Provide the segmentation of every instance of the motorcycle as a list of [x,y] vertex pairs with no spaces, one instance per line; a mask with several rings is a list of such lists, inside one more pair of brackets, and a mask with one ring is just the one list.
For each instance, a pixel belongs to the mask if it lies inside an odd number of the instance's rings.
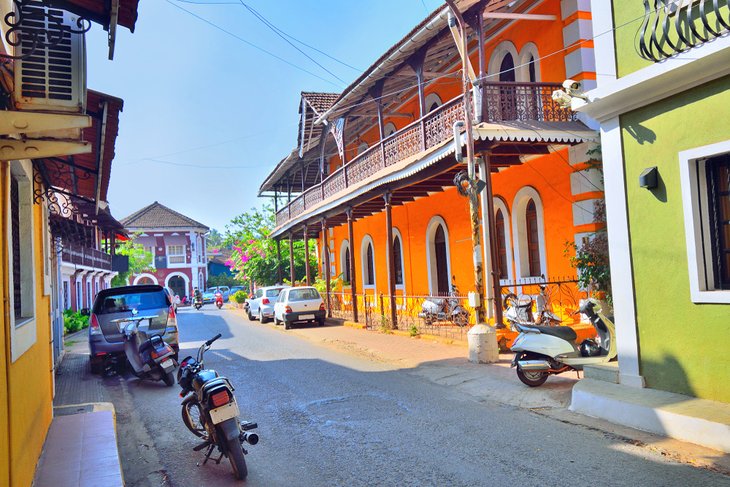
[[140,330],[140,323],[147,320],[150,325],[152,319],[156,319],[157,315],[143,316],[137,316],[137,310],[132,310],[133,316],[129,318],[124,318],[113,320],[120,328],[124,341],[124,352],[134,375],[141,379],[162,380],[169,387],[175,384],[174,370],[177,365],[173,357],[175,352],[162,338],[161,334],[148,336],[146,331]]
[[219,310],[220,309],[223,307],[224,302],[222,293],[218,292],[215,295],[215,303]]
[[461,304],[457,296],[458,292],[455,286],[453,286],[448,298],[426,298],[422,304],[422,309],[418,316],[424,320],[425,325],[429,326],[438,321],[449,321],[460,327],[468,326],[469,320],[469,312]]
[[200,310],[203,306],[203,302],[202,298],[196,298],[193,303],[193,307],[194,306],[196,310]]
[[535,387],[542,385],[550,375],[555,375],[571,370],[580,371],[587,365],[606,363],[616,357],[615,326],[602,312],[598,302],[591,298],[582,303],[579,312],[587,316],[597,333],[596,339],[585,339],[580,345],[576,344],[577,334],[572,328],[565,326],[541,326],[514,322],[515,328],[520,332],[511,348],[515,355],[510,367],[515,367],[519,379],[528,386]]
[[195,447],[193,451],[200,451],[207,448],[203,465],[208,461],[216,447],[221,455],[214,461],[219,464],[224,455],[228,458],[236,478],[243,481],[247,475],[245,455],[249,452],[242,447],[244,442],[254,446],[259,440],[258,435],[249,431],[258,427],[256,423],[239,421],[239,409],[233,393],[234,388],[228,379],[219,375],[216,371],[204,368],[204,354],[221,335],[219,334],[199,346],[196,360],[189,356],[181,362],[177,377],[181,390],[180,397],[184,397],[182,404],[182,418],[185,426],[204,442]]

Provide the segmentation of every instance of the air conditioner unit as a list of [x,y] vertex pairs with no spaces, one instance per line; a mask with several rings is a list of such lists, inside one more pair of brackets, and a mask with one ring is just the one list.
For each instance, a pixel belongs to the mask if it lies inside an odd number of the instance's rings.
[[[14,84],[14,103],[17,110],[84,113],[86,100],[86,77],[85,34],[70,32],[80,30],[78,16],[61,10],[47,7],[42,1],[26,1],[21,3],[19,15],[20,25],[19,34],[22,41],[15,49],[15,56],[23,56],[15,62]],[[32,41],[35,34],[38,42]]]

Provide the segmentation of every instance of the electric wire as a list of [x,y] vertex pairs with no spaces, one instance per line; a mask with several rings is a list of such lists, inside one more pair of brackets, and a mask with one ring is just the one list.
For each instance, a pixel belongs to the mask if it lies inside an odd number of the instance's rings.
[[290,66],[328,83],[334,86],[338,86],[337,83],[316,74],[277,55],[263,48],[216,24],[175,3],[173,0],[164,0],[169,4],[181,10],[203,22],[233,37],[255,49],[260,51]]

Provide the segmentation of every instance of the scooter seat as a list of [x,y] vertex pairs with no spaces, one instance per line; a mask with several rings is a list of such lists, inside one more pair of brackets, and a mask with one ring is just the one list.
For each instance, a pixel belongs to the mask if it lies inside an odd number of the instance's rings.
[[575,331],[571,328],[567,326],[550,327],[548,326],[530,326],[530,328],[538,329],[540,333],[557,337],[567,341],[573,341],[577,339],[577,335]]

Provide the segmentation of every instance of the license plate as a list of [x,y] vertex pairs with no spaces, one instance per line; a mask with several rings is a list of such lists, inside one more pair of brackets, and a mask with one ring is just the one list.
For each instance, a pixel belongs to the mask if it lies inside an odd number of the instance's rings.
[[213,424],[217,424],[229,419],[239,416],[239,410],[236,402],[234,401],[230,403],[212,410],[211,409],[209,413]]
[[161,366],[166,372],[169,370],[174,368],[174,364],[173,360],[168,358],[169,359],[165,359],[161,364]]
[[301,315],[300,314],[299,319],[306,320],[310,319],[314,319],[316,317],[312,314],[308,314],[306,315]]

